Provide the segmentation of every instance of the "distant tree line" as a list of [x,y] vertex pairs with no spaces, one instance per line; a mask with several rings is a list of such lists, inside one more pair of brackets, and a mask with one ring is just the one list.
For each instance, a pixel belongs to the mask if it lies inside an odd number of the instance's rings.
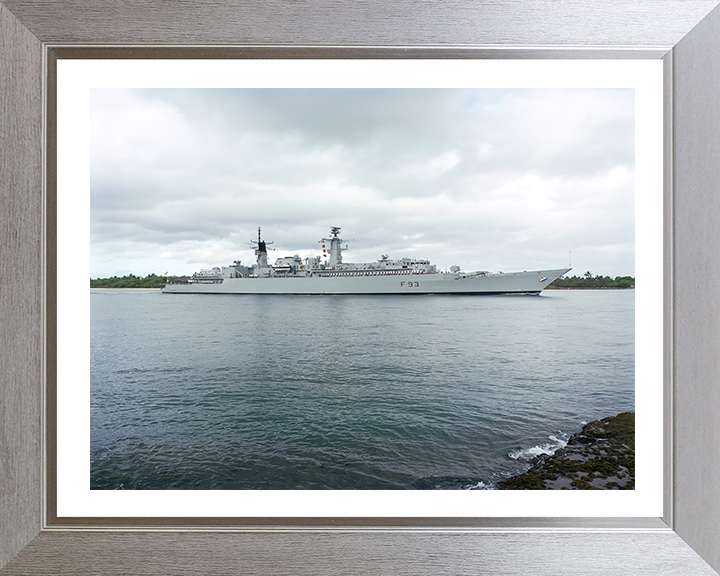
[[[604,288],[623,289],[634,288],[635,278],[628,276],[620,276],[613,278],[606,276],[593,276],[589,271],[582,276],[562,277],[555,280],[547,289],[555,289],[564,288],[581,289]],[[182,277],[178,276],[159,276],[153,273],[143,278],[132,274],[121,277],[102,278],[90,279],[90,288],[162,288],[166,283],[179,281]]]
[[182,277],[174,276],[158,276],[153,273],[143,278],[132,274],[121,277],[114,276],[110,278],[104,278],[90,279],[90,288],[162,288],[168,282],[179,280]]
[[625,276],[618,276],[614,278],[607,276],[593,275],[588,271],[582,276],[562,277],[555,280],[547,289],[571,288],[572,289],[600,289],[604,288],[613,289],[625,289],[634,288],[635,284],[635,277]]

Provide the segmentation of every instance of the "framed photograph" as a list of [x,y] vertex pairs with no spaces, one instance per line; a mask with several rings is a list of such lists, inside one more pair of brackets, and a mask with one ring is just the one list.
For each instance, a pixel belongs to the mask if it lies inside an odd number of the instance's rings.
[[[668,3],[640,9],[629,4],[608,13],[597,31],[568,24],[561,44],[530,26],[507,22],[478,29],[430,6],[418,14],[427,36],[446,48],[428,46],[407,23],[388,35],[383,6],[361,16],[348,7],[344,19],[367,18],[369,35],[363,39],[336,14],[315,13],[326,25],[313,33],[285,7],[271,21],[269,7],[193,8],[194,26],[154,30],[158,17],[143,19],[140,5],[119,17],[111,7],[99,20],[90,3],[67,10],[35,9],[21,1],[0,4],[0,27],[12,57],[3,63],[4,138],[10,151],[3,166],[3,258],[9,273],[1,304],[9,319],[1,352],[9,367],[3,387],[3,481],[13,496],[1,504],[9,527],[2,528],[1,573],[112,572],[141,573],[274,573],[335,573],[342,571],[393,573],[525,573],[527,567],[511,550],[521,546],[537,559],[536,573],[679,573],[714,574],[720,565],[716,535],[720,512],[712,507],[715,486],[706,482],[720,466],[711,446],[717,426],[718,392],[707,384],[716,373],[712,294],[718,274],[707,264],[714,240],[712,183],[718,169],[710,152],[717,143],[717,105],[710,97],[720,76],[711,53],[720,23],[716,2]],[[535,70],[535,89],[552,90],[563,107],[562,90],[631,90],[637,174],[634,183],[637,332],[634,363],[647,388],[637,387],[638,441],[649,441],[637,454],[638,485],[631,491],[567,491],[387,490],[376,473],[347,469],[330,473],[337,485],[316,487],[317,474],[296,490],[298,479],[263,490],[228,491],[204,484],[113,485],[109,468],[88,483],[89,416],[77,408],[89,401],[88,299],[75,301],[72,292],[86,292],[88,254],[73,254],[73,248],[87,245],[89,219],[88,196],[67,189],[86,190],[90,170],[77,165],[64,134],[88,134],[87,119],[98,123],[101,142],[110,121],[124,127],[123,112],[143,99],[142,90],[155,91],[154,108],[136,108],[150,131],[170,97],[193,106],[194,90],[216,88],[262,97],[297,117],[282,94],[291,85],[330,113],[336,104],[323,90],[342,88],[351,102],[359,89],[380,98],[374,105],[408,110],[409,101],[389,103],[388,91],[465,97],[465,105],[482,97],[459,91],[491,88],[485,82],[495,69],[511,70],[506,86],[519,92],[527,87],[527,70]],[[296,274],[293,257],[319,274],[359,275],[358,268],[338,266],[340,230],[324,231],[326,264],[305,253],[274,262],[273,275]],[[416,476],[412,488],[482,488],[495,471],[480,479],[457,474]],[[459,164],[459,151],[432,156],[425,168],[443,174]],[[107,181],[106,203],[120,174],[100,170],[109,157],[93,157],[93,178]],[[510,2],[502,6],[472,5],[473,22],[483,21],[515,6]],[[351,189],[362,200],[328,216],[334,218],[373,205],[365,190]],[[262,277],[265,239],[250,242],[259,261],[246,275]],[[410,274],[383,255],[377,261],[385,274]],[[552,71],[562,67],[574,86],[552,84]],[[546,21],[561,19],[568,7],[547,6]],[[359,79],[379,69],[389,85]],[[343,187],[332,181],[324,192],[332,202]],[[329,159],[304,158],[305,173]],[[288,46],[284,18],[299,33]],[[438,19],[458,24],[451,33],[434,24]],[[245,270],[238,260],[230,272],[241,281]],[[637,18],[651,19],[657,26],[636,29]],[[217,82],[232,75],[244,78],[240,84]],[[178,91],[180,77],[192,79],[186,91]],[[409,259],[403,266],[420,269],[426,263]],[[165,477],[181,477],[176,461]],[[276,153],[298,154],[298,149],[274,147]],[[448,263],[438,262],[450,274],[463,275]],[[606,87],[599,79],[605,69],[612,78]],[[332,86],[319,86],[317,78],[333,78]],[[295,248],[295,235],[278,236]],[[292,203],[275,190],[274,202]],[[323,207],[306,202],[309,215]],[[379,484],[356,485],[361,476]],[[268,87],[268,69],[279,82]],[[428,237],[423,245],[430,249],[439,242]],[[513,28],[517,42],[503,40]],[[170,248],[159,257],[171,264]],[[158,134],[174,124],[156,124]],[[107,431],[128,422],[108,422]],[[191,281],[211,284],[202,274]],[[544,447],[531,442],[519,450]],[[373,220],[357,218],[360,228]],[[80,331],[65,331],[74,322]]]
[[[57,428],[57,518],[75,523],[97,517],[220,516],[256,523],[260,517],[406,517],[549,516],[660,516],[662,512],[662,286],[642,283],[633,290],[544,291],[541,300],[531,298],[568,270],[563,246],[583,246],[574,256],[580,267],[604,270],[592,282],[606,286],[635,277],[635,260],[643,278],[662,268],[662,65],[661,61],[307,60],[58,60],[57,65],[57,143],[63,159],[58,175],[57,268],[58,301]],[[623,413],[632,421],[637,401],[637,464],[588,480],[586,471],[556,480],[559,490],[529,494],[495,490],[526,469],[533,456],[571,450],[570,436],[589,422]],[[337,226],[322,240],[303,237],[342,221],[361,234],[353,241]],[[136,283],[127,266],[146,280],[168,282],[162,290],[123,290]],[[624,491],[570,496],[559,488],[603,488],[606,482]],[[92,282],[111,286],[89,291],[75,271],[86,267],[89,253]],[[91,221],[91,242],[76,221]]]

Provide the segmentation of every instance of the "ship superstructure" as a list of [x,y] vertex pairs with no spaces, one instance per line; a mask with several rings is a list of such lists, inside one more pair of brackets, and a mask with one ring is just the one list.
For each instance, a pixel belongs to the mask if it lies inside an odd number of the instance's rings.
[[235,260],[231,265],[203,270],[180,282],[167,284],[161,291],[165,293],[233,293],[256,294],[489,294],[506,294],[511,293],[538,294],[554,280],[572,269],[539,270],[510,273],[493,273],[486,271],[464,272],[457,266],[453,266],[447,271],[440,271],[427,260],[410,258],[390,259],[385,253],[376,262],[364,263],[343,262],[342,252],[348,249],[347,241],[340,238],[341,228],[332,226],[330,235],[320,240],[322,255],[303,258],[298,255],[277,258],[272,265],[268,263],[268,245],[273,243],[262,240],[260,226],[257,240],[251,240],[250,245],[255,249],[256,263],[247,267]]

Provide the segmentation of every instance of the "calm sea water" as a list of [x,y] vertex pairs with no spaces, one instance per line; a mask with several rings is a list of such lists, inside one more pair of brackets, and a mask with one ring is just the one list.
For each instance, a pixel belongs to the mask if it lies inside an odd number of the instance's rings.
[[540,296],[296,296],[162,294],[156,290],[91,290],[91,488],[96,489],[458,489],[492,487],[496,481],[525,470],[530,456],[559,447],[587,421],[634,409],[634,291],[546,291]]

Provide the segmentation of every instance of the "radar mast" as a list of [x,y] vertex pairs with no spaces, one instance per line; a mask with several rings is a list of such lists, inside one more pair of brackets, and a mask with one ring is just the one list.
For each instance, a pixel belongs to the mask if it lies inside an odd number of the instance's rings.
[[323,250],[323,256],[329,255],[328,267],[332,268],[338,265],[342,264],[342,252],[348,249],[347,245],[343,247],[341,243],[345,241],[339,237],[341,231],[341,227],[331,227],[330,245],[329,249],[325,247],[328,239],[324,238],[318,242],[322,244]]

